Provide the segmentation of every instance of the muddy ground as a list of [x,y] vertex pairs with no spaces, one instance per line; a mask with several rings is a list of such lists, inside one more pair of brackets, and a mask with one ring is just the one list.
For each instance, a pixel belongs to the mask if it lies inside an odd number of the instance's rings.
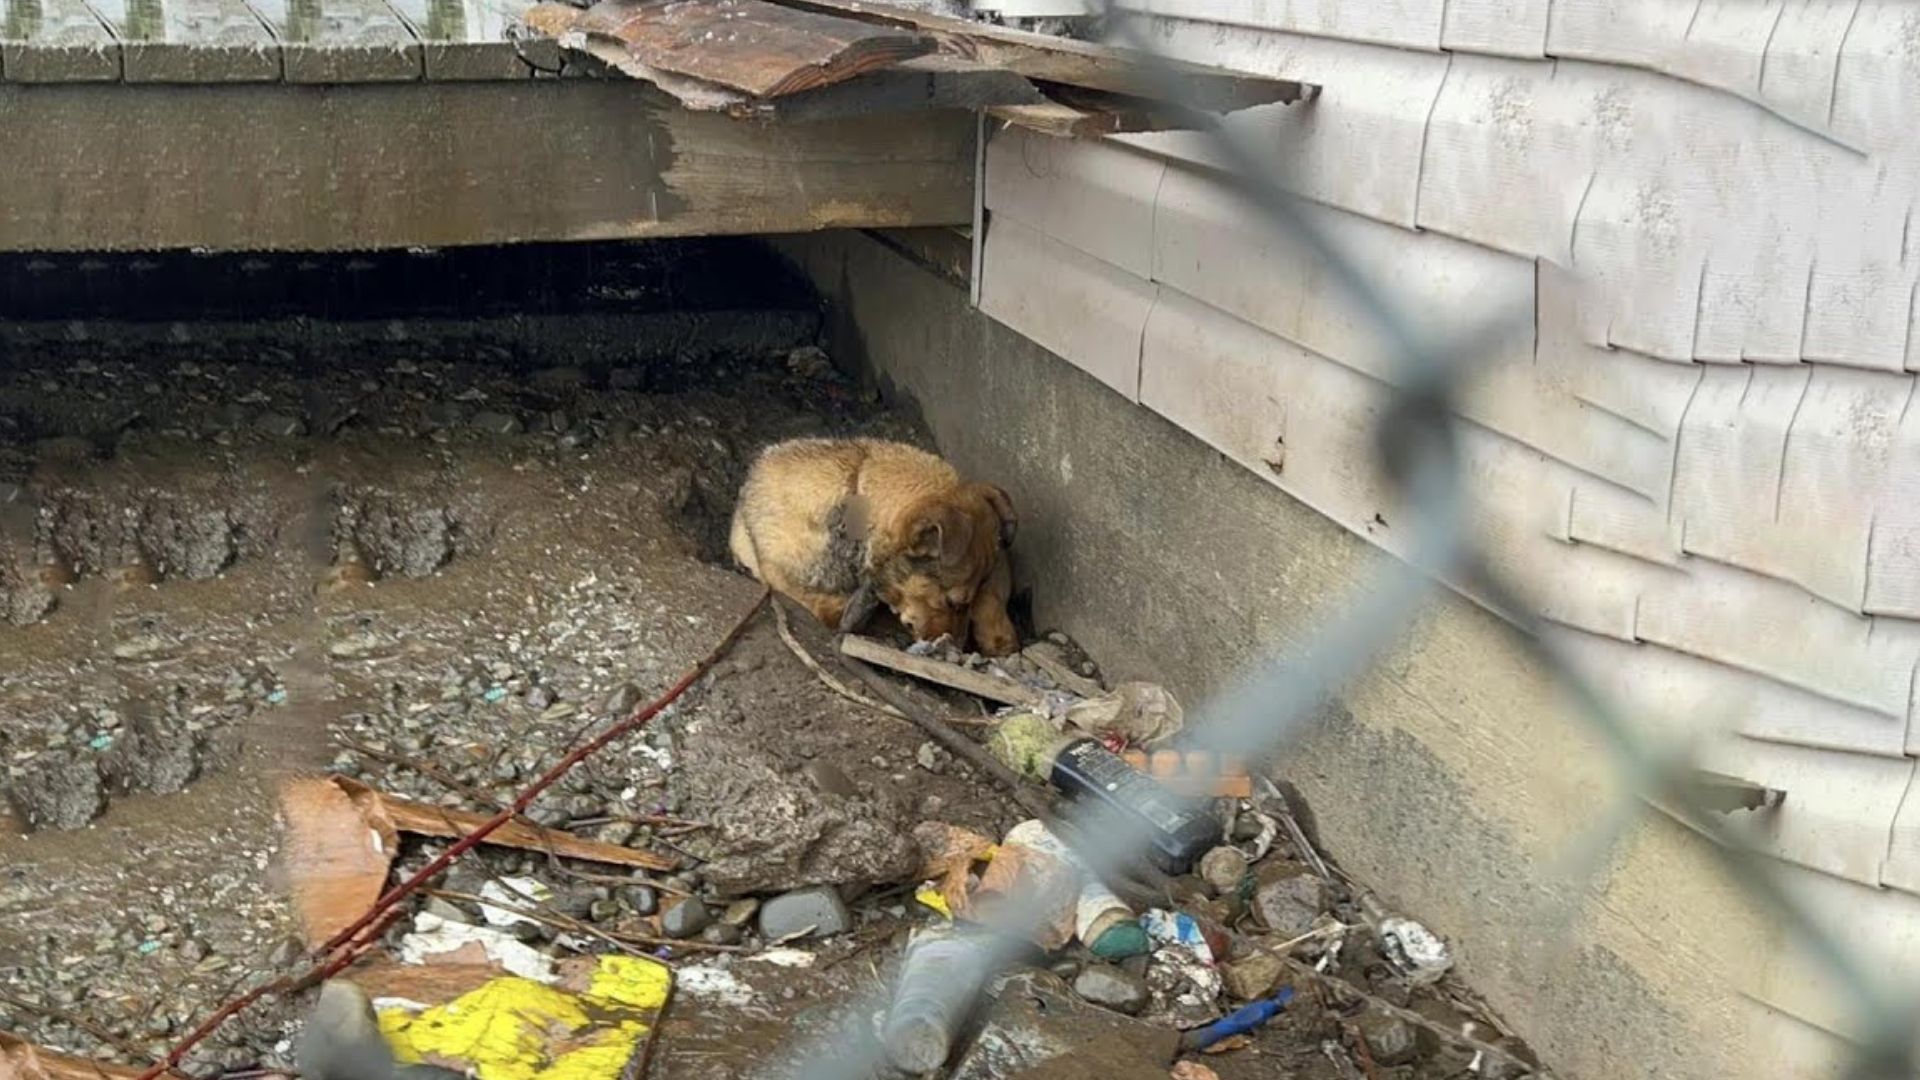
[[[757,593],[721,556],[732,491],[757,447],[792,435],[855,432],[924,441],[911,419],[847,380],[814,345],[818,315],[767,263],[733,245],[603,253],[587,271],[557,255],[542,280],[462,262],[409,287],[419,268],[368,262],[354,311],[316,311],[274,274],[339,291],[339,266],[229,263],[201,270],[276,299],[263,329],[229,311],[191,320],[191,288],[152,268],[185,297],[148,299],[136,324],[88,317],[100,276],[140,276],[116,264],[77,289],[73,265],[53,266],[29,313],[0,328],[0,900],[0,1032],[120,1063],[158,1052],[232,992],[291,971],[303,957],[285,894],[275,787],[289,773],[332,771],[420,800],[487,812],[505,802],[583,732],[658,692],[711,646]],[[855,901],[853,931],[808,947],[817,959],[804,971],[742,961],[724,949],[760,947],[753,927],[713,926],[670,951],[675,961],[735,964],[750,1002],[681,995],[661,1031],[654,1077],[770,1076],[766,1060],[872,1003],[906,930],[928,914],[911,903],[915,822],[940,820],[997,837],[1022,817],[996,788],[908,725],[837,697],[795,658],[763,614],[722,665],[652,729],[591,759],[533,807],[533,819],[599,839],[679,855],[691,869],[664,878],[486,848],[456,865],[442,885],[466,894],[509,871],[548,883],[557,908],[597,925],[635,927],[680,891],[703,893],[716,915],[732,901],[827,883]],[[1369,1018],[1355,1000],[1310,995],[1245,1050],[1208,1059],[1222,1077],[1417,1078],[1512,1074],[1426,1039],[1398,1064],[1359,1053]],[[186,1061],[192,1076],[288,1067],[303,998],[250,1010]],[[1331,959],[1334,970],[1456,1028],[1465,1014],[1435,991],[1409,991],[1365,942]],[[1341,886],[1313,903],[1357,923],[1352,893]],[[403,872],[440,849],[416,839],[401,854]],[[1048,960],[1070,979],[1089,963],[1084,951]],[[929,704],[977,720],[978,704],[929,696]],[[1246,927],[1247,896],[1209,914]],[[803,644],[829,653],[825,632],[796,620]],[[34,271],[0,267],[16,286]]]

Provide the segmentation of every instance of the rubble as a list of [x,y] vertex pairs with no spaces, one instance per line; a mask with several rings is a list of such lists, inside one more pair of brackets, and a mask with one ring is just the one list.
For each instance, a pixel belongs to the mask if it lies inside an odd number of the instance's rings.
[[1055,976],[1044,972],[1023,972],[1006,979],[986,1016],[981,1030],[951,1073],[953,1080],[1012,1080],[1017,1077],[1042,1075],[1067,1080],[1166,1080],[1179,1036],[1168,1028],[1136,1020],[1079,1001]]
[[794,891],[769,899],[760,910],[759,929],[762,937],[769,941],[785,941],[800,937],[827,937],[847,932],[853,925],[852,913],[834,888],[818,886]]

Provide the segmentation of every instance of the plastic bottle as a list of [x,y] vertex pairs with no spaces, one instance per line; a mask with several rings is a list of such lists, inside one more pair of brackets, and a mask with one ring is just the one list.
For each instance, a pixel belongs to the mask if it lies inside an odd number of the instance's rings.
[[1075,916],[1075,935],[1090,948],[1109,928],[1134,921],[1135,913],[1102,883],[1078,855],[1038,820],[1029,820],[1014,827],[1005,837],[1005,842],[1032,848],[1072,866],[1078,874],[1079,886]]
[[985,982],[990,964],[990,945],[985,938],[951,929],[943,929],[918,933],[907,948],[892,1004],[883,1027],[882,1041],[888,1059],[895,1068],[910,1075],[922,1075],[938,1069],[950,1055],[954,1039]]

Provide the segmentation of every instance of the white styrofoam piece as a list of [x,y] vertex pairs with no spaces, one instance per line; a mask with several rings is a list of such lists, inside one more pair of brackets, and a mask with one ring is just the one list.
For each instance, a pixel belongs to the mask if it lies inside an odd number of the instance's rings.
[[1045,235],[1014,219],[990,215],[983,250],[981,311],[1100,379],[1130,400],[1137,401],[1141,336],[1157,291],[1152,284]]
[[1797,690],[1771,679],[1650,643],[1628,643],[1592,634],[1567,634],[1556,638],[1603,691],[1630,708],[1634,717],[1654,730],[1683,739],[1740,736],[1817,750],[1845,751],[1899,760],[1905,756],[1905,721]]
[[1579,329],[1581,307],[1605,301],[1590,294],[1591,282],[1584,291],[1575,275],[1543,259],[1537,263],[1536,366],[1543,380],[1559,384],[1575,397],[1669,440],[1674,438],[1703,371],[1698,365],[1678,365],[1633,352],[1594,345],[1585,340]]
[[1530,258],[1537,255],[1569,266],[1574,223],[1584,192],[1601,153],[1629,134],[1622,118],[1627,91],[1612,81],[1596,79],[1590,70],[1562,71],[1559,64],[1456,55],[1435,102],[1419,171],[1419,225]]
[[1218,23],[1265,30],[1275,30],[1406,48],[1436,50],[1441,46],[1440,28],[1447,0],[1372,0],[1362,3],[1327,3],[1322,0],[1124,0],[1124,9],[1202,22]]
[[1170,288],[1165,288],[1148,322],[1142,354],[1141,403],[1326,516],[1364,536],[1387,530],[1374,521],[1396,502],[1374,466],[1372,432],[1386,393],[1378,382]]
[[1522,58],[1539,58],[1545,55],[1548,14],[1552,0],[1447,0],[1440,45],[1449,51],[1475,53]]
[[1015,218],[1036,230],[1145,280],[1152,275],[1153,203],[1167,162],[1106,141],[1059,139],[1012,126],[990,137],[985,170],[985,207],[1002,218]]
[[[1178,59],[1317,84],[1323,89],[1310,104],[1264,106],[1231,115],[1227,123],[1262,151],[1284,156],[1289,185],[1306,198],[1411,228],[1414,224],[1427,119],[1448,69],[1447,55],[1414,53],[1321,38],[1165,19],[1152,26],[1156,46]],[[1218,164],[1220,160],[1204,134],[1169,132],[1119,136],[1115,139],[1195,163]]]
[[1859,0],[1798,0],[1785,6],[1767,47],[1759,96],[1771,107],[1801,122],[1824,128],[1829,121],[1835,70],[1843,40],[1858,8]]
[[1636,633],[1641,639],[1766,676],[1818,695],[1895,718],[1907,717],[1917,649],[1914,643],[1871,634],[1871,622],[1810,595],[1794,585],[1707,560],[1696,559],[1669,587],[1642,596]]
[[1668,517],[1662,499],[1658,501],[1637,496],[1610,485],[1585,482],[1575,485],[1571,495],[1569,539],[1662,566],[1679,567],[1684,563],[1679,524]]

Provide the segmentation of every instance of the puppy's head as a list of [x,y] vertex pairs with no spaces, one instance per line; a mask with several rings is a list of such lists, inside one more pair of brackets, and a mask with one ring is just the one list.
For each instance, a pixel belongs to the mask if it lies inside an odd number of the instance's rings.
[[949,634],[956,644],[965,645],[970,605],[981,585],[1013,538],[1016,522],[1007,493],[989,484],[973,483],[923,499],[899,516],[897,534],[890,538],[889,552],[876,565],[879,594],[918,640],[929,641]]

